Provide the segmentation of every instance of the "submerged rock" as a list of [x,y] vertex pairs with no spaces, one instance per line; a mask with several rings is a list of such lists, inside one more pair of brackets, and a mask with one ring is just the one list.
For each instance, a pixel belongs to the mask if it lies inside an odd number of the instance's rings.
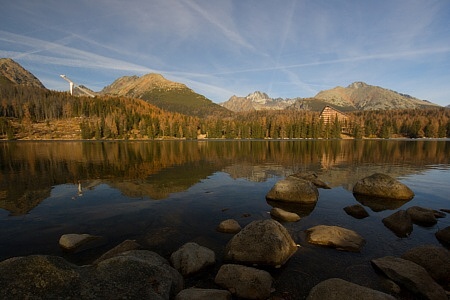
[[326,189],[331,189],[331,187],[327,184],[321,180],[319,179],[317,174],[313,172],[308,172],[304,173],[298,173],[291,175],[290,176],[302,179],[309,181],[311,181],[316,187]]
[[277,182],[268,193],[266,196],[266,199],[275,201],[292,202],[306,204],[314,204],[317,202],[319,193],[315,185],[310,181],[290,176],[286,178]]
[[417,206],[409,207],[406,211],[411,218],[412,222],[418,225],[425,226],[432,226],[436,224],[437,220],[435,214],[433,210]]
[[270,214],[272,217],[278,220],[282,221],[291,222],[295,222],[300,220],[300,216],[298,214],[286,211],[280,208],[275,207],[271,209]]
[[221,266],[215,278],[215,283],[227,289],[236,296],[248,299],[266,299],[270,296],[273,279],[270,274],[266,271],[240,265],[230,264],[226,264]]
[[261,220],[251,222],[232,238],[228,243],[225,250],[225,259],[242,263],[257,264],[273,266],[282,266],[297,250],[297,246],[287,230],[278,222],[271,219]]
[[172,266],[176,269],[183,275],[188,275],[196,272],[207,266],[211,265],[215,263],[215,255],[214,251],[202,246],[192,242],[185,244],[171,255],[170,259]]
[[402,258],[412,261],[426,269],[426,270],[431,276],[434,280],[448,289],[450,289],[450,255],[449,251],[442,247],[437,246],[433,245],[423,245],[411,249],[403,254]]
[[356,204],[357,205],[353,205],[345,207],[344,210],[347,214],[353,217],[358,219],[362,219],[368,217],[369,215],[368,213],[362,205]]
[[399,181],[387,175],[379,173],[376,173],[360,180],[356,183],[353,189],[353,194],[359,194],[376,197],[393,199],[408,200],[412,199],[415,196],[411,189]]
[[450,247],[450,226],[448,226],[445,228],[440,230],[435,233],[436,238],[445,246],[448,247]]
[[228,233],[237,233],[241,230],[241,226],[240,225],[236,220],[232,219],[229,219],[222,221],[217,228],[217,229],[219,232]]
[[406,288],[410,291],[426,299],[448,299],[444,289],[433,280],[424,268],[411,261],[400,258],[389,256],[384,257],[372,260],[372,264],[381,271],[388,277],[400,285]]
[[354,231],[344,228],[336,226],[320,225],[313,227],[306,230],[307,236],[307,241],[312,244],[322,245],[324,246],[333,247],[339,250],[350,251],[355,252],[359,252],[362,247],[365,243],[365,241],[359,234]]
[[407,212],[403,210],[400,210],[396,212],[387,217],[382,220],[383,224],[393,232],[399,237],[408,237],[411,233],[413,230],[413,224],[411,218]]
[[306,299],[309,300],[323,300],[325,299],[330,300],[353,299],[360,299],[383,300],[396,300],[393,296],[386,294],[382,292],[365,287],[337,278],[332,278],[321,282],[315,286],[313,288]]
[[76,252],[80,251],[85,250],[99,246],[103,241],[102,237],[88,234],[65,234],[60,237],[59,242],[60,247],[67,251]]

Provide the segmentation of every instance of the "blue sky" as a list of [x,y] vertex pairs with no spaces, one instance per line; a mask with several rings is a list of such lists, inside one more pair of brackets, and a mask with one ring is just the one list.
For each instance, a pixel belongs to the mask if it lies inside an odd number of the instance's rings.
[[68,90],[68,84],[58,76],[63,73],[74,81],[97,91],[122,76],[157,72],[171,80],[183,83],[217,103],[228,100],[232,95],[245,96],[257,90],[268,93],[272,97],[312,97],[319,91],[360,81],[401,92],[442,105],[450,105],[450,1],[446,0],[329,0],[280,0],[72,0],[15,0],[2,3],[2,17],[0,21],[0,57],[11,57],[40,79],[47,88],[55,90]]

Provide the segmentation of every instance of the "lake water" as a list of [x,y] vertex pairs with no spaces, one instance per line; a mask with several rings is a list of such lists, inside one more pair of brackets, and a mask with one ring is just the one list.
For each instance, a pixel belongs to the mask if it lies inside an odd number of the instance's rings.
[[[71,142],[0,142],[0,260],[15,256],[38,254],[60,255],[77,264],[89,263],[101,254],[126,239],[135,239],[145,248],[156,252],[167,258],[184,243],[194,241],[215,251],[218,262],[216,267],[186,280],[187,285],[212,286],[215,274],[222,261],[224,247],[232,235],[217,232],[216,227],[224,219],[235,218],[243,227],[252,221],[269,218],[270,206],[264,197],[276,182],[293,173],[313,171],[333,188],[328,190],[321,189],[318,203],[312,210],[298,212],[303,216],[299,222],[283,224],[301,247],[282,269],[270,270],[275,279],[275,293],[289,299],[302,299],[316,283],[331,277],[337,277],[381,290],[385,288],[382,278],[372,269],[370,259],[387,255],[399,256],[412,247],[423,244],[440,245],[434,235],[436,231],[450,225],[450,216],[440,219],[434,227],[415,226],[409,238],[399,238],[383,225],[381,220],[397,210],[417,205],[434,209],[450,208],[450,140],[339,140],[329,141],[311,140],[281,141],[207,141]],[[375,207],[365,203],[370,216],[361,220],[355,219],[345,213],[343,207],[359,203],[352,193],[352,187],[358,180],[377,172],[385,173],[408,185],[416,194],[412,200],[395,206]],[[367,240],[361,253],[350,253],[307,244],[303,230],[319,224],[336,225],[357,231]],[[101,247],[74,254],[64,253],[58,246],[59,236],[68,233],[87,233],[103,236],[106,242]]]

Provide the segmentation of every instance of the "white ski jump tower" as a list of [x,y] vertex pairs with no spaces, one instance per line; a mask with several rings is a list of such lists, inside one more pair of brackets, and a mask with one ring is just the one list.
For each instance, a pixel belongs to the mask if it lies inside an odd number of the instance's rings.
[[71,95],[73,95],[73,88],[76,87],[80,90],[86,94],[91,97],[96,97],[93,94],[82,87],[76,84],[72,81],[65,75],[61,75],[59,76],[68,82],[69,82],[69,90]]

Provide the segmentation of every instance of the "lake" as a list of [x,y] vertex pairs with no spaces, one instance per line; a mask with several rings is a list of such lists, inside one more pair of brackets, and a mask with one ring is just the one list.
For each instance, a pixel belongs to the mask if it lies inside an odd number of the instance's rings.
[[[271,208],[264,197],[276,182],[293,173],[314,172],[333,189],[319,189],[319,200],[314,208],[299,212],[303,218],[297,222],[283,224],[301,247],[282,268],[270,271],[276,280],[275,285],[276,293],[288,299],[303,299],[315,284],[330,277],[337,277],[380,290],[385,288],[383,279],[372,269],[370,259],[388,255],[399,256],[412,247],[424,244],[440,245],[434,235],[436,231],[450,225],[450,216],[440,219],[434,227],[415,226],[409,238],[399,238],[382,224],[381,220],[395,211],[417,205],[438,210],[443,208],[450,209],[450,140],[442,140],[338,140],[228,141],[216,140],[194,141],[118,141],[0,142],[0,260],[15,256],[38,254],[59,255],[76,264],[89,264],[101,254],[126,239],[135,239],[145,248],[156,252],[167,258],[184,243],[194,241],[215,251],[218,262],[216,268],[186,279],[186,285],[211,286],[223,256],[224,247],[232,235],[217,232],[216,227],[221,221],[231,218],[236,219],[242,227],[255,220],[270,218],[269,212]],[[352,193],[353,186],[358,180],[377,172],[385,173],[403,182],[414,191],[415,197],[410,201],[380,208],[363,203],[370,216],[360,221],[344,213],[343,207],[359,203]],[[361,253],[351,253],[308,244],[303,231],[318,224],[336,225],[355,230],[367,240]],[[59,236],[68,233],[88,233],[105,237],[105,243],[97,248],[73,254],[63,252],[58,245]]]

